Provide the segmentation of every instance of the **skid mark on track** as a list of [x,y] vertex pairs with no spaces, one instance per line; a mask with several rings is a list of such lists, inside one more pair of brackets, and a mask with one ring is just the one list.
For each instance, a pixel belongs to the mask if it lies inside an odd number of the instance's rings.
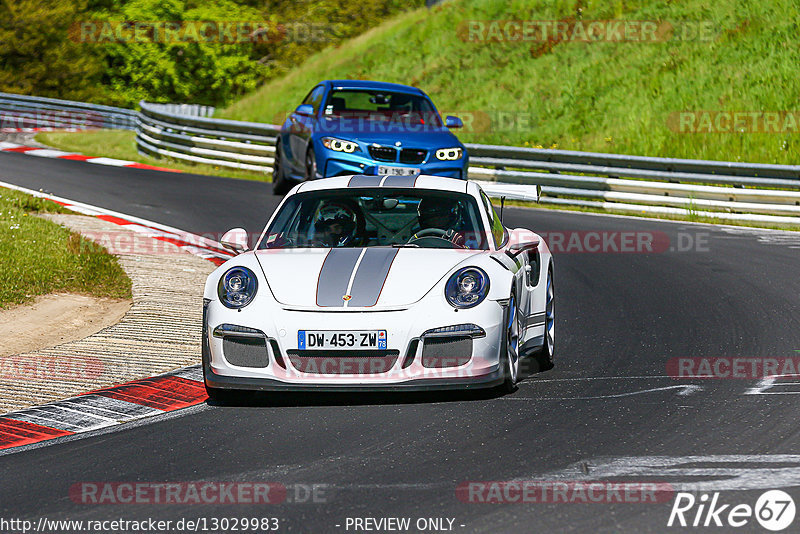
[[574,463],[563,469],[536,476],[548,480],[601,480],[612,479],[666,481],[677,491],[718,491],[751,490],[800,487],[800,454],[732,454],[724,455],[651,456],[597,457]]
[[[584,400],[607,399],[612,399],[657,392],[673,390],[677,390],[675,394],[681,396],[688,396],[703,390],[703,386],[691,385],[674,385],[662,387],[646,389],[614,394],[591,396],[557,397],[536,396],[536,400]],[[508,396],[500,398],[503,400],[520,401],[528,401],[532,398],[519,396]]]

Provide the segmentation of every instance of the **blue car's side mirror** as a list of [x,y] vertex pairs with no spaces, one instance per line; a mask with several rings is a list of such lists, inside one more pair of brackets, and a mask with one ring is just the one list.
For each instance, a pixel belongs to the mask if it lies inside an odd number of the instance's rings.
[[461,119],[457,117],[453,116],[447,116],[445,120],[445,126],[452,129],[463,128],[463,123]]
[[313,116],[314,111],[312,104],[301,104],[296,108],[295,113],[300,115],[309,116]]

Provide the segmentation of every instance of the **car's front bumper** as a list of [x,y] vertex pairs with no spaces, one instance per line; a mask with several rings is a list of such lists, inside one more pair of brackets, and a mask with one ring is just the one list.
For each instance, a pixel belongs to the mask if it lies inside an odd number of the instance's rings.
[[[204,314],[203,363],[206,383],[209,387],[228,389],[340,391],[363,390],[395,391],[400,390],[465,389],[494,387],[503,381],[500,347],[503,328],[503,306],[495,301],[486,301],[472,310],[461,310],[457,313],[444,302],[441,308],[422,313],[419,308],[365,312],[331,312],[287,309],[279,306],[269,306],[269,310],[249,306],[240,312],[223,307],[219,302],[210,301]],[[386,367],[371,367],[360,351],[303,351],[298,346],[298,330],[386,330],[388,341],[385,354],[396,355]],[[234,324],[263,332],[263,347],[255,349],[266,353],[262,367],[234,365],[226,351],[226,337],[214,329],[223,324]],[[431,329],[455,324],[476,324],[485,332],[484,336],[470,338],[470,342],[450,345],[458,354],[447,353],[446,342],[432,340],[433,336],[424,334]],[[444,366],[431,366],[436,349],[442,350]],[[363,372],[357,372],[353,360],[363,366]],[[462,349],[468,345],[468,353]]]
[[214,388],[225,389],[268,391],[297,391],[330,392],[368,391],[385,392],[408,391],[451,390],[462,390],[491,388],[500,385],[504,379],[501,367],[481,376],[474,376],[467,378],[439,378],[419,379],[401,382],[379,383],[291,383],[276,379],[218,375],[210,365],[204,363],[203,367],[206,386]]

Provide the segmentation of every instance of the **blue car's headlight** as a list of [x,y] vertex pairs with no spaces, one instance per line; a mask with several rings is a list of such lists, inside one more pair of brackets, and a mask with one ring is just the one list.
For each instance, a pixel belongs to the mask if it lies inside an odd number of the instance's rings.
[[455,272],[448,281],[445,288],[445,294],[448,301],[451,305],[457,308],[470,308],[479,304],[484,300],[488,293],[489,287],[489,280],[488,276],[482,269],[475,267],[466,267]]
[[460,147],[454,147],[452,148],[448,148],[440,149],[436,150],[435,154],[437,159],[447,161],[457,160],[462,158],[463,152]]
[[357,151],[361,151],[357,143],[332,137],[325,137],[321,139],[323,146],[334,151],[340,152],[351,153]]
[[220,279],[218,287],[218,294],[220,300],[226,307],[236,309],[245,307],[252,301],[256,294],[258,286],[257,280],[255,274],[249,269],[245,267],[233,267],[226,272]]

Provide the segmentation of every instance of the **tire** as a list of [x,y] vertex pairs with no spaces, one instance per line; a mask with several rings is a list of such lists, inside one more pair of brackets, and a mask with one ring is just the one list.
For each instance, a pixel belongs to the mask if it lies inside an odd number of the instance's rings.
[[554,368],[555,314],[554,316],[555,306],[554,287],[552,265],[548,270],[546,286],[545,327],[543,347],[536,353],[535,357],[539,366],[540,370],[548,370]]
[[504,323],[505,327],[501,344],[501,356],[503,359],[503,371],[504,379],[501,389],[504,393],[510,393],[516,390],[516,386],[519,376],[520,361],[518,344],[519,340],[519,321],[516,306],[516,302],[515,291],[512,289],[506,313],[504,315]]
[[291,185],[285,177],[285,173],[282,154],[281,143],[279,142],[276,144],[275,159],[273,166],[273,194],[283,196],[291,189]]
[[307,152],[305,161],[306,165],[305,180],[308,181],[317,179],[319,177],[316,160],[315,153],[313,148],[309,148]]

